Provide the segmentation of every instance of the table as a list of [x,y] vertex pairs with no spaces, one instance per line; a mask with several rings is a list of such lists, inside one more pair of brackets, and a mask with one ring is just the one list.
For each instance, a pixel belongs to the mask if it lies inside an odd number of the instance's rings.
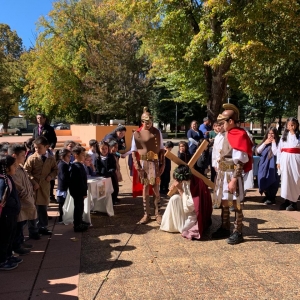
[[[111,178],[96,177],[94,178],[88,179],[88,187],[87,196],[84,200],[84,204],[83,221],[91,223],[91,219],[90,214],[91,211],[97,211],[106,213],[110,216],[114,216],[114,211],[113,206],[111,194],[112,194],[114,190],[112,185]],[[66,199],[63,208],[63,222],[66,224],[72,224],[73,220],[74,202],[72,197],[68,191]]]

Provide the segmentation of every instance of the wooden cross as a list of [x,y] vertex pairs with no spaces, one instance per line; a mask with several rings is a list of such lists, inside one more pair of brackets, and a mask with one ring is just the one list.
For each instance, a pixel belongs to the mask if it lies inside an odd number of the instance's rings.
[[[208,144],[208,140],[204,140],[198,148],[197,150],[188,163],[186,163],[179,158],[171,152],[169,151],[165,152],[165,156],[178,165],[182,164],[187,165],[188,165],[191,170],[192,174],[199,178],[203,180],[205,184],[213,189],[214,189],[214,183],[193,168],[198,159],[201,155],[203,151],[207,148]],[[169,191],[167,195],[170,197],[174,194],[176,193],[176,189],[173,189]]]

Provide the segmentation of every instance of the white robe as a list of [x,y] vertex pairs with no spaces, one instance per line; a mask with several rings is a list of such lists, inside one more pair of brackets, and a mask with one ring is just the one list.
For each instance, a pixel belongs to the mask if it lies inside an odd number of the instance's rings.
[[224,139],[225,135],[225,132],[221,132],[223,133],[218,133],[214,140],[214,143],[212,153],[212,167],[215,167],[217,170],[218,168],[218,162],[220,158],[220,152],[222,149]]
[[300,194],[300,154],[294,153],[281,152],[281,148],[300,148],[300,137],[298,140],[295,134],[293,135],[288,132],[287,141],[283,142],[281,139],[278,145],[277,156],[277,164],[280,164],[281,180],[281,197],[290,201],[297,202],[298,198]]
[[160,229],[161,230],[169,232],[179,232],[181,233],[187,231],[193,227],[197,222],[197,216],[195,211],[193,199],[190,190],[190,182],[186,181],[183,181],[183,194],[182,198],[177,194],[172,196],[169,201],[165,211],[163,215],[161,224]]

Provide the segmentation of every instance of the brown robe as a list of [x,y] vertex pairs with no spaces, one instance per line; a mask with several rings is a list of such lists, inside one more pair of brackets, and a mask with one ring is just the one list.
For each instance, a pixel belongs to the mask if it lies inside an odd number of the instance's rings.
[[48,156],[44,163],[41,157],[38,153],[35,153],[29,157],[25,163],[24,168],[27,172],[29,176],[31,182],[33,186],[38,183],[40,187],[35,192],[35,205],[49,205],[50,199],[49,194],[50,196],[50,182],[46,181],[46,179],[49,175],[54,180],[58,173],[58,168],[54,156]]

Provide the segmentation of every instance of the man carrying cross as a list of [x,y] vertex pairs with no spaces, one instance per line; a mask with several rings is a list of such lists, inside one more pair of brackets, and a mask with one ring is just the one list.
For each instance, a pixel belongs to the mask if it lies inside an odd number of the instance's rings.
[[[221,215],[222,222],[221,226],[216,232],[212,234],[212,238],[217,239],[228,237],[227,242],[229,244],[237,244],[243,241],[242,228],[243,224],[242,223],[243,216],[240,204],[244,197],[244,188],[242,175],[243,171],[248,173],[252,168],[252,143],[245,130],[238,128],[236,124],[239,119],[239,110],[232,104],[224,104],[222,108],[226,109],[219,115],[217,120],[219,124],[224,124],[224,128],[226,132],[222,147],[220,150],[218,174],[216,182],[214,199],[221,205],[222,212]],[[234,206],[236,215],[236,219],[234,223],[234,229],[232,234],[230,236],[230,220],[229,207]]]

